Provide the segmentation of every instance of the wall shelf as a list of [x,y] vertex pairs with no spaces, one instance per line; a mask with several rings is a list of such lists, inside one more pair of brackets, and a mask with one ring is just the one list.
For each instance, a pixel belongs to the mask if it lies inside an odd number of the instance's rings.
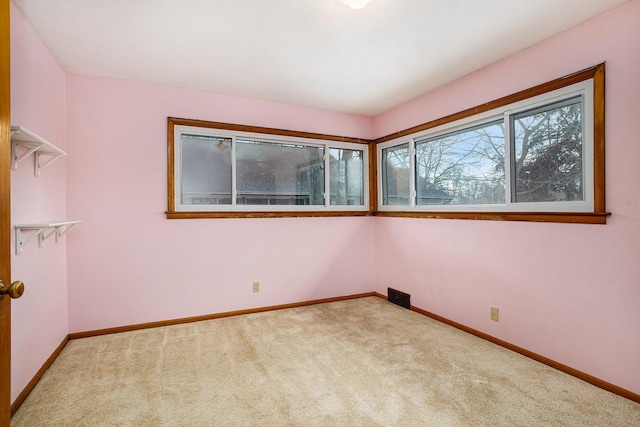
[[[39,176],[41,171],[59,157],[68,155],[66,152],[40,137],[20,126],[11,125],[11,168],[15,170],[20,162],[32,154],[34,155],[34,175]],[[44,156],[47,158],[40,158]]]
[[[24,247],[32,240],[37,237],[39,249],[43,247],[46,240],[54,234],[56,243],[58,243],[61,237],[68,232],[70,228],[83,221],[71,221],[31,224],[14,225],[15,233],[15,251],[17,256],[22,253]],[[31,233],[25,238],[24,232]]]

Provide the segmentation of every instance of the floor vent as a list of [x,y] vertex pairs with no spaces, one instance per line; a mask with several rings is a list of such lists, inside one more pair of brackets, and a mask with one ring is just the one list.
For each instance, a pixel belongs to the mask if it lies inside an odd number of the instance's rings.
[[410,309],[410,294],[405,293],[388,287],[388,301],[395,304],[405,308]]

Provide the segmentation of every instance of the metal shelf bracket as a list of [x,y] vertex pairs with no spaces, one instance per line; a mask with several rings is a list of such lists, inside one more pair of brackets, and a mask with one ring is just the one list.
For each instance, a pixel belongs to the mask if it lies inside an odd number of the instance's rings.
[[[32,154],[34,155],[34,175],[39,176],[41,171],[59,157],[68,155],[67,153],[59,148],[33,133],[22,127],[11,125],[11,168],[15,170],[20,162]],[[40,156],[46,156],[49,158],[43,161]],[[24,151],[20,153],[22,147]]]
[[[45,241],[55,234],[55,240],[57,244],[61,237],[67,233],[71,227],[83,221],[71,221],[48,223],[15,225],[15,252],[17,256],[22,253],[25,246],[32,240],[37,237],[39,249],[45,246],[44,245]],[[29,236],[25,236],[25,232],[30,232]]]

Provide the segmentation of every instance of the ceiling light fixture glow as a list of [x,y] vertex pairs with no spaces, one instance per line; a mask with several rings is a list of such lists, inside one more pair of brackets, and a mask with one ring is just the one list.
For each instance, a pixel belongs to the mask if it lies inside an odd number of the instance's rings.
[[353,9],[360,9],[367,5],[371,0],[341,0],[342,2],[346,4]]

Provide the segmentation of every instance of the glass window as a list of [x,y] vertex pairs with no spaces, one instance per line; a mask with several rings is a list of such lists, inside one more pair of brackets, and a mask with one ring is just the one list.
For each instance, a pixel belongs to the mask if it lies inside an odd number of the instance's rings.
[[245,216],[289,216],[270,212],[310,212],[306,214],[291,214],[291,216],[335,216],[334,211],[352,211],[362,215],[369,211],[368,162],[369,142],[342,137],[329,137],[324,140],[325,135],[253,127],[240,130],[244,126],[169,118],[169,141],[168,216],[174,218]]
[[231,149],[232,139],[223,137],[211,137],[186,134],[182,134],[181,141],[182,153],[182,176],[181,203],[187,205],[217,205],[221,204],[228,205],[232,203],[232,166]]
[[237,139],[236,163],[237,167],[237,204],[242,205],[324,205],[324,148],[299,145],[271,143]]
[[[602,114],[602,101],[595,103],[595,81],[589,79],[523,98],[474,114],[481,106],[467,110],[465,118],[449,122],[444,119],[432,122],[440,125],[384,142],[379,145],[379,211],[434,212],[430,217],[440,217],[439,212],[448,213],[443,217],[491,219],[491,212],[511,213],[492,216],[497,219],[554,220],[561,222],[582,222],[601,223],[604,217],[603,129],[594,119],[596,108]],[[597,148],[595,142],[596,131],[600,139]]]
[[330,158],[330,171],[331,205],[364,205],[364,195],[363,150],[357,150],[330,148],[329,152]]
[[583,127],[582,98],[578,96],[567,100],[520,113],[511,116],[512,136],[511,140],[513,155],[512,162],[514,170],[512,192],[512,202],[547,202],[580,201],[584,199],[583,152]]
[[[604,63],[573,74],[370,141],[353,138],[249,126],[173,118],[168,118],[168,218],[307,216],[343,216],[347,210],[362,215],[566,222],[605,224],[608,216],[605,205]],[[376,147],[377,164],[372,177],[369,162],[369,147]],[[371,193],[378,199],[369,201]]]
[[382,182],[383,204],[388,205],[406,205],[410,204],[410,163],[409,144],[408,143],[388,148],[382,150]]
[[503,121],[498,121],[415,142],[416,194],[416,205],[422,205],[502,204],[505,199],[504,136]]

